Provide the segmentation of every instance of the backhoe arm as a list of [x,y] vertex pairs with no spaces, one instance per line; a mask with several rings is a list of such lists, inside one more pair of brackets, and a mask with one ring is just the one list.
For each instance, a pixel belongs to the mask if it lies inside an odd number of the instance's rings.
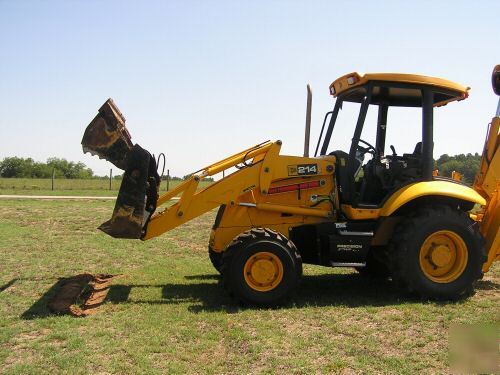
[[[500,140],[499,132],[500,128],[500,99],[497,111],[489,126],[482,156],[480,168],[476,176],[474,184],[474,189],[486,199],[487,204],[482,208],[482,212],[477,216],[480,221],[480,228],[485,240],[485,245],[489,257],[483,267],[484,272],[488,271],[492,263],[496,260],[500,260],[500,198],[499,194],[500,186],[500,152],[498,151]],[[496,65],[492,77],[493,88],[496,94],[500,96],[500,65]]]

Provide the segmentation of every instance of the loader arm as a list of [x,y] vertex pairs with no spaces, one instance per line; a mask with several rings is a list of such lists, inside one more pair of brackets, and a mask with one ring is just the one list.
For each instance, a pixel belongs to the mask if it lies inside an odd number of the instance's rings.
[[[480,229],[485,239],[485,246],[489,257],[483,267],[484,272],[488,271],[492,263],[496,260],[500,260],[500,198],[499,194],[500,186],[500,152],[498,151],[500,140],[499,134],[500,126],[500,99],[497,111],[489,126],[483,150],[480,168],[476,176],[473,188],[486,199],[486,204],[481,210],[477,218],[480,222]],[[500,65],[496,65],[492,77],[493,88],[496,94],[500,96]]]
[[[158,198],[157,207],[164,205],[181,193],[179,201],[154,215],[150,220],[142,237],[143,241],[156,237],[223,204],[232,206],[237,205],[252,207],[260,210],[327,218],[332,216],[332,211],[324,209],[289,205],[283,205],[253,201],[240,201],[241,196],[250,191],[257,190],[261,194],[266,195],[273,180],[289,178],[287,166],[304,158],[289,156],[279,156],[281,141],[268,142],[243,151],[214,164],[204,168],[173,190]],[[242,163],[243,167],[198,192],[197,187],[202,179],[223,171]],[[318,161],[322,169],[326,170],[327,161]]]
[[[272,159],[280,153],[281,141],[273,143],[269,142],[250,148],[204,168],[194,174],[187,180],[172,190],[158,198],[157,207],[164,205],[180,194],[180,199],[174,204],[153,216],[148,224],[142,239],[146,240],[158,236],[219,206],[228,203],[234,205],[236,198],[248,189],[255,188],[259,183],[259,178],[263,162],[272,163]],[[237,165],[243,163],[244,167],[220,180],[197,192],[198,184],[203,178],[212,176]],[[267,188],[271,182],[267,181]],[[263,186],[265,189],[266,181]]]

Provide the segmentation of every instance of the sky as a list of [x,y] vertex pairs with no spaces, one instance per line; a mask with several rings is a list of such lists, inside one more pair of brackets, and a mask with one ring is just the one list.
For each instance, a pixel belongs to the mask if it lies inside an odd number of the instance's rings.
[[[491,88],[490,78],[493,66],[500,63],[499,1],[122,1],[0,1],[0,159],[9,156],[31,157],[40,162],[54,156],[82,162],[103,176],[112,166],[115,174],[121,172],[108,162],[82,153],[80,142],[84,130],[107,98],[112,97],[124,115],[133,141],[153,153],[165,152],[171,175],[182,176],[255,144],[268,140],[283,140],[282,154],[302,155],[303,147],[307,82],[313,90],[311,149],[315,146],[324,114],[333,108],[334,101],[327,90],[332,81],[349,72],[392,72],[413,73],[446,78],[470,87],[470,99],[435,110],[434,155],[481,152],[488,123],[494,114],[498,100]],[[388,112],[388,144],[394,144],[398,153],[411,152],[420,137],[420,112],[409,109]],[[331,149],[347,149],[355,122],[355,110],[346,110],[341,114],[333,136]],[[373,141],[368,125],[374,129],[374,113],[369,112],[364,140]]]

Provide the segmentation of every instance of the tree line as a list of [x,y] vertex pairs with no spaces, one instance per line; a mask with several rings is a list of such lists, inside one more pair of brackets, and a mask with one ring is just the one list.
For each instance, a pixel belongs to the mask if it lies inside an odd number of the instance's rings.
[[72,162],[65,159],[56,157],[48,158],[46,162],[38,162],[33,160],[32,158],[6,157],[0,163],[0,176],[8,178],[51,178],[54,171],[54,173],[56,178],[81,179],[89,179],[94,177],[93,171],[81,162]]
[[[53,157],[48,158],[46,162],[36,162],[32,158],[6,157],[0,163],[0,177],[7,178],[51,178],[54,172],[55,178],[80,179],[92,179],[107,178],[107,176],[96,176],[93,171],[81,162],[72,162],[62,158]],[[185,180],[192,175],[186,175],[182,177],[170,176],[170,180]],[[118,174],[113,177],[118,180],[122,178],[122,174]],[[213,178],[205,178],[204,181],[213,181]],[[163,176],[164,181],[168,176]]]
[[450,177],[453,171],[459,172],[462,176],[462,181],[468,184],[473,184],[476,173],[479,169],[481,160],[481,155],[477,153],[473,154],[469,153],[467,154],[461,154],[453,156],[446,154],[441,155],[435,162],[435,169],[439,170],[439,175],[447,177]]

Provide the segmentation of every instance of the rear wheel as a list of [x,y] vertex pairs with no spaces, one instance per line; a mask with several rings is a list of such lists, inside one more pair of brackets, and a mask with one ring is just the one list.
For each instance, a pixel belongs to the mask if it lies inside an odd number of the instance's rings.
[[275,305],[285,300],[295,289],[302,273],[302,261],[293,243],[277,232],[267,229],[256,228],[245,232],[236,237],[223,253],[221,270],[225,287],[234,298],[244,303],[264,306]]
[[390,271],[387,262],[387,255],[385,249],[371,248],[368,253],[365,267],[355,267],[356,271],[361,275],[371,278],[382,279],[387,279],[390,275]]
[[487,260],[482,237],[473,221],[464,212],[445,206],[436,206],[422,209],[403,221],[396,229],[391,245],[391,271],[394,281],[425,298],[444,300],[455,299],[472,294],[474,282],[482,277],[482,265]]

